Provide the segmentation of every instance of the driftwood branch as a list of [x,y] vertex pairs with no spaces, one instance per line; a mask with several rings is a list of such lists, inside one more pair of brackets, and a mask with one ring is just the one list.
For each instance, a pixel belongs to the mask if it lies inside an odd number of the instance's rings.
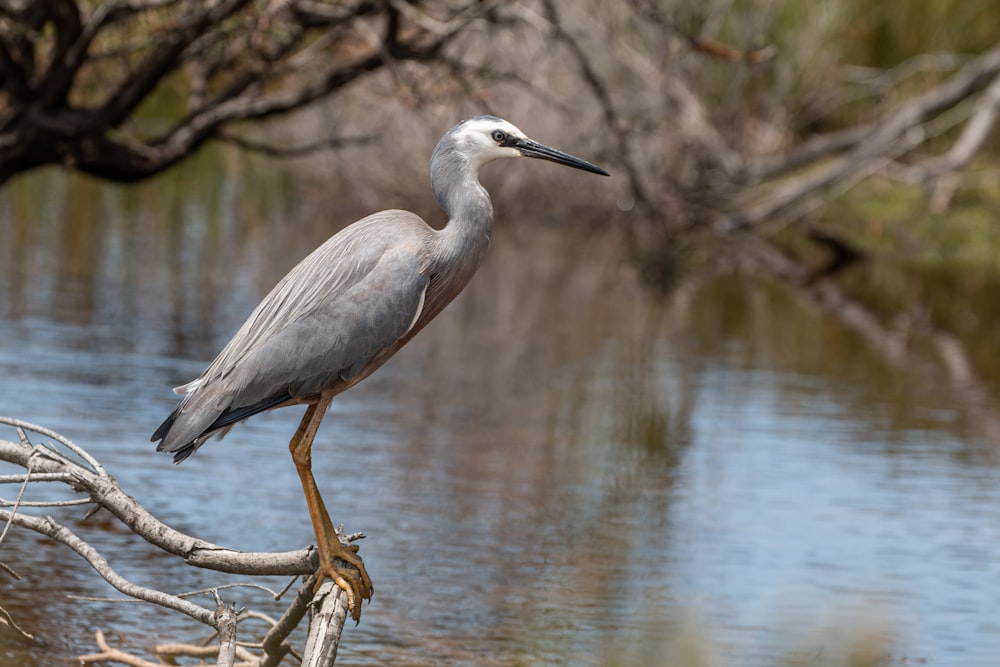
[[[159,521],[122,490],[115,480],[103,470],[88,469],[66,458],[50,447],[42,445],[31,447],[9,441],[0,440],[0,460],[30,469],[32,475],[39,473],[70,477],[73,490],[88,494],[90,501],[107,510],[131,530],[162,550],[182,558],[190,565],[235,574],[258,575],[302,575],[315,571],[317,560],[312,550],[308,549],[279,553],[255,553],[232,550],[180,532]],[[31,430],[37,428],[14,419],[0,418],[0,423],[25,426]]]
[[[128,598],[150,603],[185,615],[215,630],[216,646],[174,645],[156,647],[158,658],[173,660],[177,656],[200,657],[215,656],[219,665],[278,666],[284,657],[300,655],[287,640],[305,617],[310,616],[309,640],[301,653],[304,665],[333,665],[347,613],[347,600],[342,590],[328,582],[317,591],[315,575],[318,560],[313,548],[277,553],[246,553],[216,545],[173,529],[159,521],[122,490],[112,475],[82,447],[48,429],[15,419],[0,416],[0,423],[13,427],[18,432],[18,441],[0,440],[0,461],[20,467],[25,473],[0,475],[0,484],[19,485],[15,499],[0,499],[0,547],[13,537],[12,529],[26,529],[47,537],[73,551],[89,563],[97,574]],[[224,573],[246,575],[306,575],[280,618],[273,621],[261,613],[239,612],[219,594],[227,585],[207,590],[215,600],[213,606],[193,603],[191,594],[174,594],[145,587],[121,576],[92,544],[52,516],[29,513],[39,507],[51,512],[68,506],[64,500],[25,502],[25,492],[31,485],[60,483],[85,496],[72,502],[92,505],[91,514],[101,509],[109,512],[138,537],[155,548],[179,558],[179,563]],[[83,664],[157,665],[119,648],[109,647],[102,633],[97,635],[98,652],[78,657]],[[267,621],[269,628],[259,643],[259,655],[237,643],[237,633],[242,621],[252,618]],[[0,608],[0,625],[5,625],[26,641],[34,640],[32,633],[19,627],[10,614]],[[52,440],[44,444],[32,444],[29,432]],[[17,579],[16,567],[3,564],[3,572]],[[267,591],[272,598],[279,599],[284,592]],[[347,542],[362,535],[341,536]]]
[[213,611],[172,595],[139,586],[129,581],[117,573],[97,550],[67,528],[49,517],[39,517],[4,510],[0,512],[0,520],[25,528],[46,536],[66,546],[86,560],[101,577],[122,593],[130,597],[159,605],[183,613],[200,622],[215,627]]
[[10,614],[0,605],[0,624],[5,625],[16,633],[19,639],[31,643],[35,641],[35,636],[25,630],[18,625]]
[[334,664],[339,646],[341,631],[347,619],[349,610],[346,592],[327,580],[321,587],[312,603],[312,618],[302,663],[303,667],[329,667]]
[[[716,221],[716,228],[727,231],[754,226],[782,214],[835,184],[847,180],[857,180],[887,167],[896,167],[895,173],[915,174],[926,180],[936,179],[966,165],[995,124],[1000,103],[1000,42],[992,48],[968,63],[944,82],[898,107],[883,120],[815,137],[779,160],[747,161],[745,193],[752,195],[767,179],[810,167],[805,175],[791,178],[772,190],[762,199],[744,203],[725,213]],[[934,135],[925,126],[930,120],[979,93],[983,94],[967,118],[965,128],[946,156],[926,158],[901,168],[895,162]]]
[[237,627],[237,613],[233,604],[224,602],[216,591],[214,595],[217,607],[213,617],[213,621],[218,632],[219,642],[217,667],[229,667],[235,664],[237,649],[236,631]]
[[82,665],[99,664],[118,664],[133,667],[161,667],[165,665],[178,664],[178,658],[196,658],[201,659],[217,657],[216,667],[256,667],[260,664],[258,659],[249,651],[233,644],[232,651],[224,650],[217,646],[199,646],[187,644],[158,645],[153,651],[158,661],[153,662],[137,656],[125,650],[113,647],[108,643],[104,633],[97,630],[94,638],[99,652],[79,656],[75,659]]

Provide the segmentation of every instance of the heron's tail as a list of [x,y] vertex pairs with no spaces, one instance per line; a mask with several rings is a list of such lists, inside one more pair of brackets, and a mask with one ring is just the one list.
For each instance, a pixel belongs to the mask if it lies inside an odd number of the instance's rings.
[[174,463],[180,463],[191,455],[207,440],[216,435],[223,436],[237,423],[261,412],[283,405],[292,399],[286,390],[246,406],[231,406],[221,410],[212,406],[216,405],[210,390],[206,389],[202,392],[185,397],[152,435],[151,442],[159,442],[156,451],[174,453]]
[[158,442],[157,451],[170,453],[174,454],[173,460],[176,465],[194,453],[200,445],[208,436],[196,438],[180,444],[175,443],[176,438],[170,437],[172,428],[180,415],[182,406],[180,404],[158,427],[151,437],[151,442]]

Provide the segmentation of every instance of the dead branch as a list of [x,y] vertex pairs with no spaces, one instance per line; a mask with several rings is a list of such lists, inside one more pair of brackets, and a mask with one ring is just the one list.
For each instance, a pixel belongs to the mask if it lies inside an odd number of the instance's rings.
[[347,618],[349,612],[347,594],[327,579],[321,587],[311,604],[312,608],[312,618],[302,663],[303,667],[329,667],[333,665],[336,658],[342,628]]
[[[89,469],[72,461],[50,447],[42,445],[34,446],[0,440],[0,460],[20,466],[31,471],[31,476],[39,473],[67,476],[73,481],[70,485],[75,491],[87,494],[90,501],[111,513],[131,530],[162,550],[182,558],[190,565],[234,574],[257,575],[298,575],[309,574],[315,570],[315,555],[310,548],[282,553],[253,553],[231,550],[182,533],[160,522],[121,489],[113,477],[93,462],[94,469]],[[23,427],[38,432],[46,432],[45,429],[12,418],[0,418],[0,423]],[[16,516],[16,513],[6,513],[1,516]]]
[[936,178],[967,163],[995,122],[1000,98],[1000,84],[995,83],[1000,73],[1000,42],[941,84],[903,104],[881,121],[815,138],[781,161],[749,162],[747,173],[749,184],[743,192],[751,193],[759,187],[763,179],[807,166],[819,165],[803,176],[795,177],[779,186],[764,199],[741,205],[721,216],[717,223],[718,229],[731,230],[753,226],[775,217],[844,179],[862,177],[891,164],[924,142],[930,133],[923,130],[927,121],[985,89],[985,93],[953,149],[943,158],[926,159],[908,170],[918,169],[928,178]]
[[312,601],[316,583],[315,576],[310,576],[304,581],[295,598],[264,638],[262,644],[265,656],[261,663],[261,667],[273,667],[279,664],[282,658],[287,654],[292,652],[291,646],[287,643],[286,639],[299,624],[307,612]]
[[48,517],[40,517],[0,510],[0,519],[46,536],[66,546],[85,559],[101,577],[122,593],[133,598],[153,603],[183,613],[200,622],[215,627],[214,612],[210,610],[175,596],[134,584],[117,573],[100,553],[90,545],[67,528]]
[[154,654],[157,658],[157,662],[149,661],[123,650],[110,646],[103,632],[97,631],[94,636],[99,652],[75,657],[82,664],[118,664],[130,667],[162,667],[166,664],[177,664],[176,658],[209,658],[218,656],[217,667],[257,667],[259,662],[253,653],[236,646],[231,654],[223,654],[219,647],[203,647],[191,645],[163,645],[155,647]]
[[[0,502],[10,509],[0,509],[4,529],[0,536],[0,547],[11,538],[11,528],[27,529],[51,539],[84,558],[101,578],[132,600],[148,602],[185,615],[215,630],[216,646],[172,645],[157,649],[162,656],[217,657],[217,665],[278,665],[286,655],[298,655],[287,639],[312,608],[308,641],[302,656],[307,665],[333,665],[347,613],[347,601],[341,590],[329,582],[317,592],[314,573],[317,565],[313,548],[280,553],[247,553],[221,547],[184,534],[160,522],[123,491],[104,467],[80,446],[50,430],[15,419],[0,417],[0,422],[18,429],[19,441],[0,440],[0,460],[23,468],[25,473],[0,476],[0,483],[19,484],[16,500]],[[215,606],[203,606],[190,600],[191,594],[174,594],[145,587],[121,576],[91,543],[52,517],[28,513],[38,506],[50,511],[67,506],[63,500],[25,502],[26,488],[56,482],[87,496],[77,500],[93,506],[91,512],[107,510],[134,534],[154,547],[179,558],[185,564],[229,574],[258,575],[307,575],[280,619],[273,621],[261,613],[238,613],[231,603],[225,602],[219,593],[226,585],[200,592],[213,595]],[[156,664],[107,645],[101,633],[96,636],[99,652],[79,657],[86,664],[111,663],[142,666]],[[235,642],[241,621],[252,618],[266,621],[269,629],[259,644],[260,655]],[[5,610],[0,609],[0,622],[17,631],[23,640],[34,640],[32,635],[17,625]],[[29,431],[53,439],[51,444],[32,444]],[[250,583],[238,585],[260,588],[277,600],[281,594]],[[347,542],[363,535],[357,534],[341,538]],[[16,578],[13,568],[5,567]]]
[[237,618],[235,607],[232,603],[225,603],[216,590],[215,595],[217,605],[213,620],[218,632],[219,641],[217,667],[232,667],[235,662],[237,650],[236,636]]
[[105,635],[102,631],[97,631],[94,638],[100,652],[78,656],[77,660],[82,664],[99,664],[116,663],[136,667],[162,667],[162,663],[147,661],[120,650],[112,647],[107,643]]
[[911,179],[929,182],[937,179],[948,173],[959,170],[967,166],[982,146],[996,122],[1000,108],[1000,74],[998,74],[976,103],[960,135],[947,153],[939,157],[932,157],[918,164],[905,167],[907,174]]
[[20,627],[3,607],[0,607],[0,622],[14,631],[21,640],[28,642],[35,642],[35,637]]
[[[0,185],[14,175],[45,164],[61,164],[98,177],[124,182],[139,181],[169,168],[237,122],[255,121],[292,112],[322,99],[377,71],[403,61],[434,62],[442,50],[471,23],[485,18],[498,3],[477,1],[419,3],[354,1],[323,4],[303,1],[262,3],[238,0],[194,4],[168,1],[87,3],[77,0],[37,3],[30,9],[0,13],[0,83],[8,94],[0,100]],[[135,120],[136,113],[153,95],[172,88],[189,89],[180,112],[165,113],[153,122]]]

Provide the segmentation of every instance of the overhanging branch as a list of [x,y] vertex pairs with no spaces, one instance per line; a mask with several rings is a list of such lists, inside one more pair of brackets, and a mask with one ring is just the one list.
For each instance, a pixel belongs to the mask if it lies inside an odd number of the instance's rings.
[[[988,93],[951,154],[954,165],[955,158],[970,159],[968,147],[980,145],[988,129],[995,122],[999,84],[994,83],[1000,75],[1000,42],[941,84],[905,103],[883,120],[815,138],[787,156],[783,161],[750,162],[747,172],[750,177],[744,192],[752,195],[764,179],[816,164],[820,165],[810,173],[787,181],[758,201],[738,207],[724,214],[716,223],[717,228],[727,231],[753,226],[775,217],[834,184],[848,178],[854,178],[891,163],[923,142],[928,136],[920,130],[927,121],[988,87]],[[948,164],[932,157],[927,163],[933,168]]]
[[[299,109],[340,90],[368,74],[401,61],[431,61],[472,22],[486,16],[499,3],[474,0],[414,4],[357,0],[329,5],[303,1],[260,4],[245,0],[193,3],[159,0],[101,3],[92,9],[79,0],[54,0],[8,16],[0,28],[0,76],[8,92],[0,112],[0,184],[13,175],[46,164],[59,164],[112,181],[131,182],[153,176],[181,161],[235,122],[266,119]],[[169,96],[171,111],[154,122],[132,122],[154,95]],[[54,54],[37,72],[30,71],[37,58],[25,56],[24,49]],[[31,39],[12,39],[11,33],[32,35]]]

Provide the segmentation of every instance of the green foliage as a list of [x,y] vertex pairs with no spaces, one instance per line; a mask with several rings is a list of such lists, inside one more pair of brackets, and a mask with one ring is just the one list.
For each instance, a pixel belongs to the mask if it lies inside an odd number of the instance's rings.
[[982,170],[965,174],[950,204],[944,211],[934,211],[928,205],[929,193],[919,186],[891,183],[878,179],[870,179],[858,185],[842,196],[832,200],[824,215],[824,219],[848,234],[853,242],[862,248],[891,260],[905,258],[920,265],[953,264],[973,265],[989,270],[1000,271],[1000,227],[996,223],[996,212],[1000,204],[1000,184],[994,183],[990,171],[996,167],[985,166]]
[[862,0],[843,0],[844,13],[848,18],[841,44],[847,62],[874,67],[892,67],[907,59],[926,52],[949,51],[964,53],[977,53],[991,46],[996,41],[996,27],[1000,21],[1000,6],[992,0],[944,0],[924,3],[907,0],[873,3]]
[[[827,129],[872,118],[873,107],[892,104],[943,79],[968,56],[982,52],[996,42],[996,26],[1000,24],[1000,5],[992,0],[945,0],[928,4],[907,0],[878,3],[856,0],[820,3],[791,0],[734,0],[723,14],[716,7],[694,2],[681,2],[671,15],[680,30],[719,41],[745,51],[773,45],[776,55],[762,65],[746,66],[694,56],[700,91],[715,103],[710,107],[718,123],[735,122],[749,114],[799,132]],[[916,63],[889,86],[892,76],[878,78],[909,60],[927,54],[958,56]]]

